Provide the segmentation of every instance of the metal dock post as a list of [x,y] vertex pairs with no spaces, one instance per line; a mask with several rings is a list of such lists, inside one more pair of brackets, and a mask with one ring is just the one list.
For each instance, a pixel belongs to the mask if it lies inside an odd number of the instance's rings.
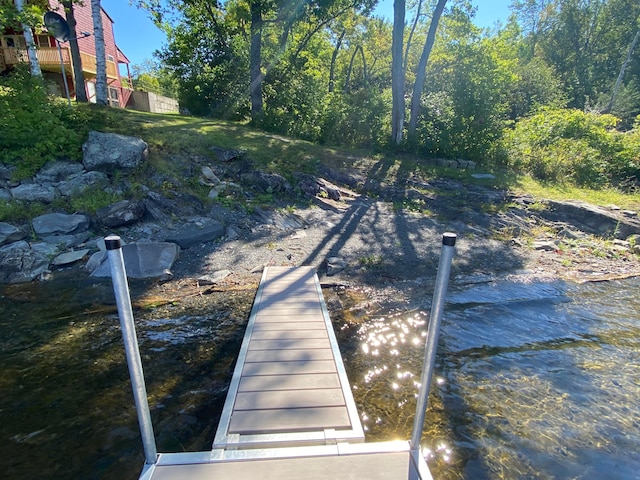
[[114,291],[124,342],[127,361],[144,449],[146,464],[155,464],[157,460],[157,451],[148,402],[142,366],[136,334],[121,244],[121,240],[119,236],[112,235],[105,238],[105,244],[109,260]]
[[428,401],[428,397],[435,363],[435,357],[440,326],[444,304],[444,300],[449,280],[452,260],[455,250],[456,234],[447,232],[443,234],[442,248],[438,268],[428,328],[419,393],[410,444],[411,450],[419,450]]

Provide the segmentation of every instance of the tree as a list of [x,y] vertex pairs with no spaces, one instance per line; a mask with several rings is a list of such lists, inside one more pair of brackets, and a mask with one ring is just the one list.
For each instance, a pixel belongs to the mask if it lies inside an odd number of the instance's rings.
[[394,0],[394,17],[392,39],[392,106],[391,129],[392,142],[397,145],[401,144],[403,137],[403,130],[405,114],[405,102],[404,98],[405,82],[405,78],[403,64],[405,15],[406,9],[405,0]]
[[432,15],[428,33],[425,42],[420,60],[416,69],[416,78],[413,89],[410,114],[409,131],[409,135],[413,137],[415,134],[419,112],[422,93],[426,77],[426,69],[428,60],[435,41],[435,37],[439,22],[447,0],[438,0]]
[[262,84],[264,76],[262,72],[262,40],[263,18],[263,4],[262,0],[250,0],[250,16],[251,20],[250,25],[250,86],[249,90],[251,103],[251,117],[254,122],[260,123],[263,110],[262,89]]
[[62,3],[64,7],[67,20],[71,33],[71,37],[69,41],[74,72],[74,79],[76,94],[76,101],[81,102],[87,102],[88,100],[85,87],[85,83],[80,52],[77,41],[78,33],[76,30],[76,22],[74,13],[73,2],[72,0],[64,0]]
[[[27,23],[23,21],[22,24],[23,33],[26,42],[29,61],[30,62],[31,74],[34,76],[42,76],[42,74],[38,60],[34,42],[33,35],[31,30],[31,26]],[[24,10],[24,4],[23,0],[16,0],[16,6],[19,13],[22,13]]]
[[91,0],[92,16],[94,28],[94,37],[96,53],[96,103],[103,105],[108,105],[107,83],[106,66],[106,56],[102,20],[100,0]]
[[616,81],[609,103],[605,109],[604,109],[603,113],[609,113],[613,108],[615,101],[616,95],[619,89],[623,79],[625,71],[630,61],[633,54],[635,48],[640,38],[640,30],[638,30],[635,35],[633,41],[632,41],[626,58],[621,67],[620,72]]
[[552,20],[555,16],[556,0],[514,0],[510,7],[524,32],[527,36],[527,40],[529,44],[528,57],[530,59],[534,57],[536,52],[536,46],[541,35],[548,31]]

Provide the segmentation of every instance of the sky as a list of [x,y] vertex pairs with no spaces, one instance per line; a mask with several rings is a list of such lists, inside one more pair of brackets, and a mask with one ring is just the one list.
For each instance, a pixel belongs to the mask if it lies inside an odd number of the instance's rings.
[[[146,59],[152,59],[154,51],[161,48],[167,41],[165,34],[152,23],[147,13],[132,6],[125,0],[101,0],[101,5],[114,21],[114,32],[117,44],[129,59],[132,65],[139,65]],[[472,0],[472,4],[477,7],[475,22],[479,27],[493,27],[498,20],[505,24],[510,12],[508,7],[512,0]],[[391,19],[393,14],[393,0],[381,0],[376,10],[376,14],[385,16]]]

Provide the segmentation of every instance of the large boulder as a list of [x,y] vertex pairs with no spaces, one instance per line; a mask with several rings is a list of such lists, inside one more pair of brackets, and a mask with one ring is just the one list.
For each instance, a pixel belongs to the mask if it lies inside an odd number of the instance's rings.
[[107,227],[112,228],[133,224],[142,218],[145,213],[145,208],[142,202],[123,200],[97,210],[96,215],[100,222]]
[[18,241],[2,247],[0,247],[0,283],[21,283],[28,282],[36,278],[49,269],[49,259],[41,253],[32,250],[26,241]]
[[144,141],[138,138],[117,134],[91,131],[86,142],[83,145],[83,161],[84,167],[88,170],[98,170],[110,173],[123,169],[132,169],[137,167],[146,157],[148,153],[148,146]]
[[82,214],[73,214],[51,213],[38,216],[32,220],[33,229],[37,236],[44,237],[55,235],[63,235],[80,233],[86,231],[90,224],[90,217]]
[[[127,276],[131,278],[151,278],[165,276],[169,273],[172,266],[179,254],[179,247],[175,243],[165,242],[151,242],[147,243],[139,242],[122,246],[122,250]],[[90,274],[95,277],[108,277],[111,275],[110,266],[106,252],[99,252],[90,259],[91,265],[100,264]]]

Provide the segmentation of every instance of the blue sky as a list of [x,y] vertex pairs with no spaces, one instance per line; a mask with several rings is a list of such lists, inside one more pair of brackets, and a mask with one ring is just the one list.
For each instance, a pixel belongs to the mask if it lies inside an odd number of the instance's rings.
[[[141,64],[144,60],[153,58],[153,52],[163,46],[166,42],[166,37],[163,32],[153,25],[146,12],[129,5],[127,0],[101,0],[101,4],[115,22],[114,27],[115,36],[117,44],[133,64]],[[482,27],[492,27],[496,21],[506,22],[509,12],[508,7],[512,0],[472,0],[473,4],[478,8],[475,20],[476,24]],[[381,0],[376,12],[392,19],[393,0]]]

